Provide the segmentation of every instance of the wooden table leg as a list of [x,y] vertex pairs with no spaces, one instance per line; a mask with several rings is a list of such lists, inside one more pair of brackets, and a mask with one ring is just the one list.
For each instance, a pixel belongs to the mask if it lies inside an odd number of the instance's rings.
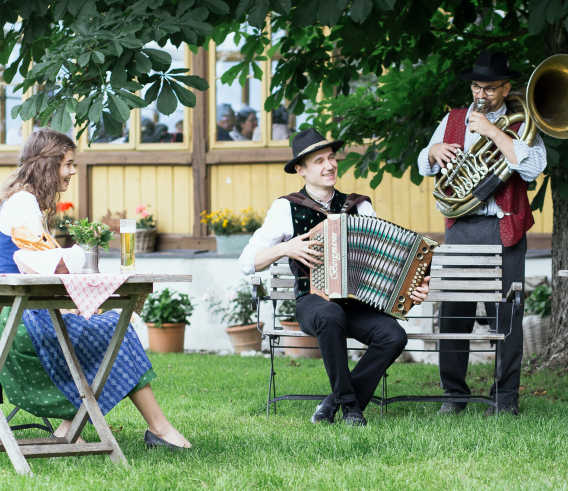
[[[94,396],[98,400],[115,361],[125,335],[134,310],[137,304],[140,295],[136,294],[130,296],[130,302],[127,308],[122,309],[120,317],[104,357],[91,386]],[[69,443],[75,443],[80,435],[88,419],[87,409],[84,403],[80,408],[65,436]]]
[[[0,372],[3,370],[8,354],[14,339],[28,299],[28,296],[14,298],[13,305],[8,320],[0,341]],[[27,462],[16,440],[2,411],[0,409],[0,438],[5,449],[15,469],[18,474],[24,474],[33,475],[31,468]]]
[[[102,443],[108,444],[112,446],[113,450],[110,457],[113,462],[120,462],[127,463],[126,459],[107,424],[94,395],[89,385],[81,368],[64,323],[63,319],[59,310],[48,309],[65,358],[81,398],[88,414],[91,418],[93,423]],[[101,383],[106,382],[106,377]]]

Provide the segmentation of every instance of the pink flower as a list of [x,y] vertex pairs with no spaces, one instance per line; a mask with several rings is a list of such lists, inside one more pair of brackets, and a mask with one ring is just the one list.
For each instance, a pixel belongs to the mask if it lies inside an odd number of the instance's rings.
[[135,213],[141,213],[145,211],[146,210],[146,206],[144,205],[140,205],[135,209]]
[[143,211],[140,213],[141,217],[142,218],[146,218],[149,214],[148,212],[144,211]]
[[237,292],[235,291],[229,291],[226,297],[228,302],[231,302],[237,299]]
[[211,300],[211,295],[209,293],[205,293],[202,297],[202,301],[205,302],[207,302]]

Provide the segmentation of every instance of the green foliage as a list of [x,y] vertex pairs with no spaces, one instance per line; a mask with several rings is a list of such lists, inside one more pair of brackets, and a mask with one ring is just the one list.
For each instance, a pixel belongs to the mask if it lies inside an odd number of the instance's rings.
[[214,211],[209,214],[205,211],[200,214],[201,218],[201,223],[205,223],[211,231],[217,235],[228,235],[240,233],[253,233],[262,226],[262,219],[260,215],[250,207],[240,210],[240,213],[238,214],[229,209],[226,209]]
[[540,317],[551,315],[551,307],[552,287],[548,285],[541,285],[537,287],[525,301],[525,313],[531,315],[537,315]]
[[283,300],[278,303],[278,313],[282,315],[289,315],[287,317],[279,319],[282,320],[292,322],[296,322],[296,315],[295,317],[297,302],[294,300]]
[[188,295],[172,291],[167,288],[159,292],[152,293],[147,297],[141,317],[144,322],[149,323],[153,323],[155,328],[161,328],[163,324],[182,323],[190,326],[189,319],[193,312],[194,308]]
[[251,284],[243,280],[239,285],[237,289],[229,291],[226,296],[225,301],[218,299],[215,294],[206,293],[201,300],[209,304],[209,309],[213,314],[221,317],[221,320],[229,326],[237,326],[253,324],[256,320],[256,310],[252,308],[252,289]]
[[73,222],[67,220],[66,226],[71,236],[73,236],[76,243],[81,245],[92,246],[99,246],[108,252],[110,240],[116,240],[113,236],[114,234],[108,225],[98,220],[89,223],[88,218]]

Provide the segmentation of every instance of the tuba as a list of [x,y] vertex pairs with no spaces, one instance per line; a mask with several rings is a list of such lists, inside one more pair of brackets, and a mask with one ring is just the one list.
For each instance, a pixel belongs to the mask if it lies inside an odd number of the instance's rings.
[[[558,54],[550,57],[541,63],[534,71],[525,90],[513,92],[505,99],[507,114],[499,117],[493,124],[515,139],[521,140],[532,146],[538,129],[554,138],[568,139],[568,54]],[[458,149],[456,156],[436,177],[434,196],[437,201],[437,208],[447,218],[457,218],[473,211],[494,195],[498,188],[510,178],[512,173],[508,168],[505,158],[489,138],[481,136],[475,142],[465,153]],[[510,128],[514,123],[525,122],[522,134],[518,134]]]

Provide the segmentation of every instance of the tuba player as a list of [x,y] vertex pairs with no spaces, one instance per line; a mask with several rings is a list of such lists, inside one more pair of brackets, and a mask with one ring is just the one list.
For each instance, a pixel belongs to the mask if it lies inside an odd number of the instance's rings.
[[[445,244],[479,244],[503,246],[503,291],[508,291],[512,282],[524,282],[525,255],[527,247],[526,233],[534,223],[527,194],[528,182],[535,180],[546,167],[546,151],[542,140],[538,134],[531,148],[523,141],[515,140],[492,124],[500,116],[508,112],[504,101],[511,89],[510,79],[523,75],[510,69],[507,56],[503,51],[492,53],[481,51],[476,60],[474,68],[465,69],[459,74],[460,78],[470,81],[473,101],[469,108],[451,110],[437,128],[428,146],[421,151],[418,160],[420,175],[435,176],[454,158],[458,147],[466,152],[481,135],[491,139],[505,158],[509,169],[516,172],[494,195],[471,213],[457,219],[446,219]],[[499,381],[498,410],[518,414],[518,398],[523,350],[522,313],[513,319],[512,333],[502,347],[502,376]],[[455,352],[441,351],[439,360],[441,383],[446,395],[470,395],[470,390],[465,380],[468,362],[469,341],[444,340],[440,342],[440,349]],[[443,302],[440,313],[441,317],[456,317],[475,316],[476,303]],[[474,321],[470,320],[441,318],[440,333],[472,333]],[[499,331],[508,330],[511,322],[511,309],[499,309]],[[440,414],[462,412],[466,403],[445,402],[440,410]],[[487,315],[494,318],[496,309],[494,303],[485,303]],[[523,130],[523,123],[511,126],[520,134]],[[490,416],[496,410],[492,405],[485,413]],[[491,396],[495,389],[492,385]]]

